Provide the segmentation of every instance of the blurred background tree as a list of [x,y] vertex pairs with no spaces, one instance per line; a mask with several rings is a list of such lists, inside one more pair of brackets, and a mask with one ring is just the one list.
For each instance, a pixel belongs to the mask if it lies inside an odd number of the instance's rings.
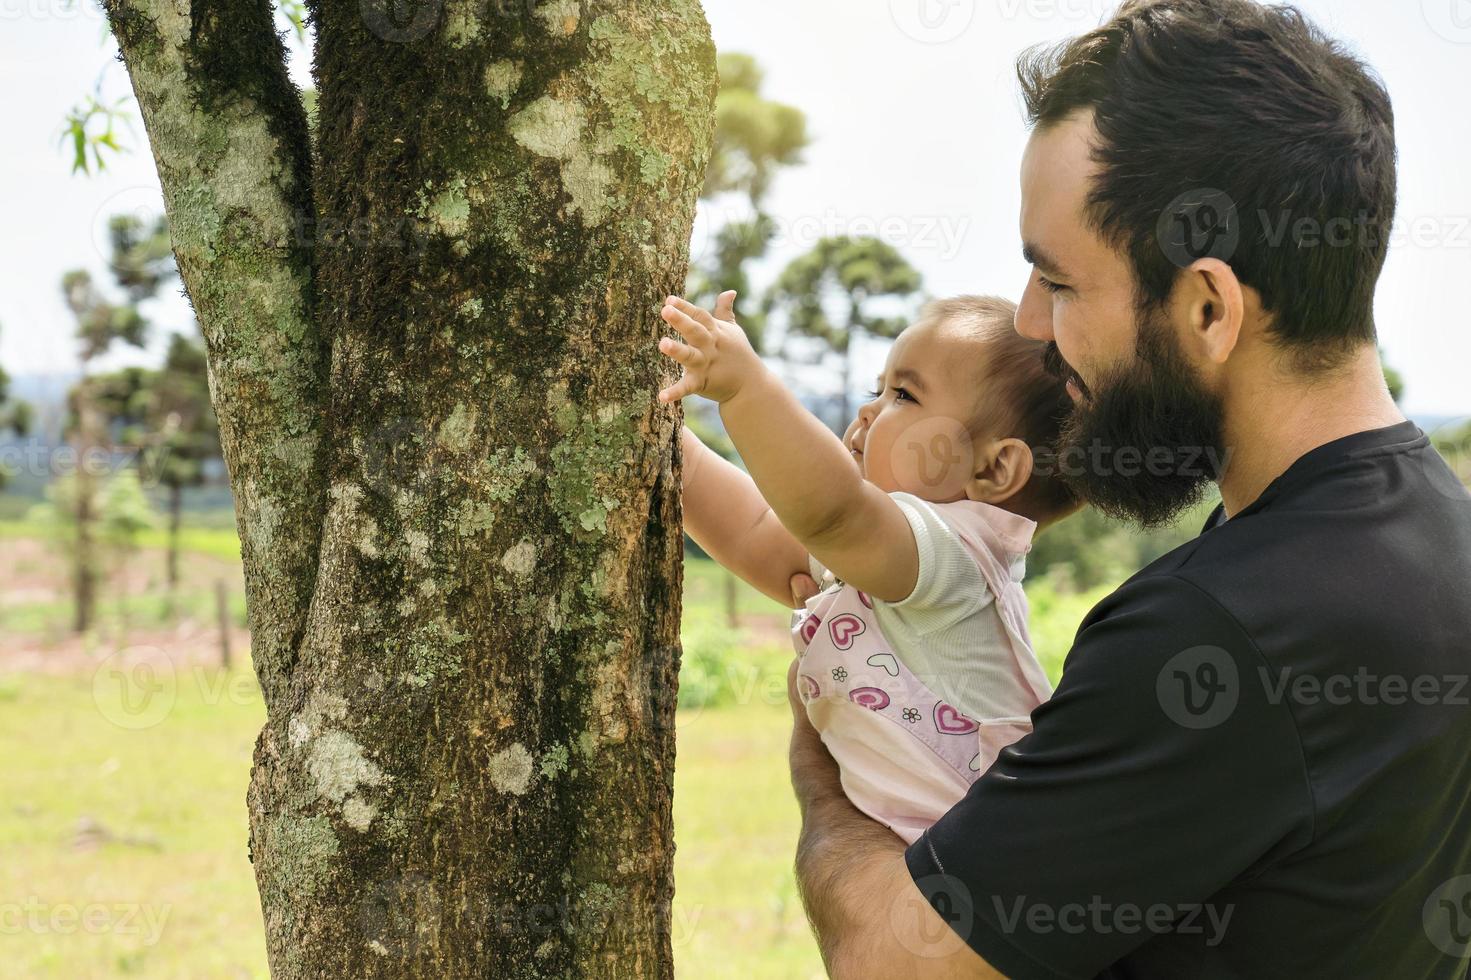
[[[911,322],[908,315],[883,315],[880,307],[913,297],[921,289],[921,274],[892,246],[874,237],[835,236],[821,239],[810,251],[790,262],[764,296],[763,305],[766,314],[782,313],[786,328],[781,352],[794,361],[834,366],[840,379],[838,432],[845,428],[853,416],[852,396],[855,340],[861,337],[893,339]],[[832,309],[842,310],[838,316],[829,315]]]
[[92,379],[92,392],[114,445],[131,447],[140,451],[139,463],[148,484],[157,484],[165,489],[168,537],[166,556],[166,580],[171,598],[177,592],[184,490],[205,484],[209,463],[222,457],[217,423],[209,398],[204,348],[200,340],[183,334],[173,334],[162,367],[155,369],[132,367]]
[[[28,434],[33,423],[32,409],[28,402],[12,398],[10,392],[10,378],[2,366],[0,369],[0,433],[9,432],[22,438]],[[9,478],[9,471],[4,463],[0,460],[0,490],[5,487]]]
[[138,306],[152,297],[173,273],[174,265],[166,222],[162,217],[149,226],[135,216],[121,215],[109,221],[110,267],[115,283],[125,293],[122,303],[110,299],[97,285],[89,272],[81,268],[64,273],[62,285],[63,296],[77,323],[80,377],[68,395],[68,420],[65,433],[75,452],[77,489],[72,495],[75,539],[72,551],[75,613],[72,626],[77,633],[86,633],[93,623],[99,572],[94,538],[98,496],[95,481],[110,465],[110,441],[92,376],[94,361],[118,342],[141,348],[146,344],[149,325]]
[[[709,210],[712,202],[722,198],[738,200],[742,211],[719,225],[707,254],[692,264],[686,290],[690,300],[710,307],[719,293],[730,288],[752,300],[748,266],[766,255],[777,225],[765,209],[765,201],[779,171],[802,163],[801,151],[809,145],[805,116],[799,109],[762,97],[763,72],[753,57],[739,52],[719,55],[720,92],[717,100],[715,144],[701,196],[702,206]],[[756,349],[762,348],[763,320],[759,304],[748,302],[741,306],[741,322]]]

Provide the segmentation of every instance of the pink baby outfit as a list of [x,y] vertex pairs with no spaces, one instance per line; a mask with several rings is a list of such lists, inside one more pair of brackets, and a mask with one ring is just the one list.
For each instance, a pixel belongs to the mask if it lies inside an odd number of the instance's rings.
[[[839,766],[844,792],[857,807],[910,842],[964,796],[972,782],[991,765],[1000,750],[1031,731],[1029,711],[1051,695],[1050,685],[1031,648],[1027,626],[1027,602],[1020,582],[1036,523],[997,507],[969,500],[937,505],[907,494],[893,494],[914,529],[921,559],[915,594],[898,603],[885,603],[835,579],[814,561],[813,571],[827,587],[793,615],[793,638],[800,659],[797,683],[809,717]],[[946,553],[964,566],[966,555],[976,566],[965,586],[971,597],[920,594]],[[930,638],[964,639],[963,667],[938,670],[923,648]],[[902,610],[910,617],[892,639],[884,635],[876,608]],[[923,618],[935,609],[946,629],[936,631]],[[959,694],[979,678],[987,689],[962,698]],[[972,718],[956,704],[967,702],[982,706]],[[944,612],[958,600],[962,603],[954,616]],[[908,628],[911,620],[926,623],[918,631]]]

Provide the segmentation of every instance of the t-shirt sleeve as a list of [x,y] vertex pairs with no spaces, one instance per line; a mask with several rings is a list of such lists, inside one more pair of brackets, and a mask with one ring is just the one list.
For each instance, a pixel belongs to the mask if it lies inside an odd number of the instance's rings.
[[930,503],[908,493],[896,492],[890,495],[904,514],[913,532],[918,552],[918,573],[914,589],[903,599],[885,605],[905,621],[909,628],[922,635],[950,626],[988,604],[992,597],[980,570],[955,531]]
[[905,851],[914,882],[948,922],[990,964],[1010,977],[1091,978],[1156,934],[1168,931],[1187,918],[1198,926],[1231,912],[1209,906],[1213,895],[1273,856],[1304,845],[1312,834],[1312,809],[1303,756],[1288,705],[1261,681],[1265,667],[1250,638],[1231,615],[1198,587],[1176,576],[1154,576],[1129,583],[1094,609],[1080,628],[1055,695],[1033,712],[1033,732],[1004,750],[963,799]]

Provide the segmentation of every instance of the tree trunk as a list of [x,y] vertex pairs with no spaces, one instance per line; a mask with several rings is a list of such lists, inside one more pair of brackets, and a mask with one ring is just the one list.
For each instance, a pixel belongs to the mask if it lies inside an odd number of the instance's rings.
[[167,559],[167,586],[170,608],[174,607],[179,581],[180,536],[182,517],[182,485],[176,481],[168,484],[168,528]]
[[677,411],[657,406],[659,303],[684,282],[690,224],[710,145],[715,76],[708,28],[696,0],[427,3],[403,20],[392,0],[320,0],[313,6],[319,114],[314,159],[265,0],[106,0],[159,165],[179,266],[208,342],[211,389],[238,508],[256,669],[268,707],[249,792],[252,849],[274,977],[671,976],[673,729],[681,590]]
[[97,474],[92,471],[101,442],[99,431],[101,424],[93,402],[93,395],[85,374],[75,388],[77,427],[76,443],[77,459],[74,484],[73,516],[75,523],[75,535],[73,561],[75,604],[73,630],[79,634],[85,634],[94,626],[97,597],[98,561],[95,542],[96,520]]

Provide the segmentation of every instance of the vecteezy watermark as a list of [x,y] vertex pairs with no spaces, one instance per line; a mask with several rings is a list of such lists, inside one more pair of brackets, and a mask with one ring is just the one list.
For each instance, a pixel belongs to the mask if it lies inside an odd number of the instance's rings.
[[1075,21],[1097,24],[1103,22],[1109,13],[1117,7],[1117,0],[995,0],[996,9],[1004,20],[1014,20],[1023,15],[1034,21]]
[[895,485],[905,490],[936,499],[949,499],[962,492],[974,473],[975,463],[973,442],[965,425],[960,420],[934,415],[908,427],[896,437],[890,447],[888,463]]
[[976,12],[976,0],[889,0],[890,13],[895,24],[905,35],[916,41],[927,44],[942,44],[956,39],[966,32],[974,20]]
[[1074,935],[1134,935],[1142,932],[1203,936],[1206,947],[1216,947],[1223,941],[1234,911],[1234,905],[1216,906],[1210,903],[1155,903],[1147,905],[1110,902],[1095,894],[1086,902],[1060,903],[1032,902],[1024,894],[1007,903],[999,895],[992,898],[997,923],[1004,934],[1023,932],[1036,935],[1059,933]]
[[1448,880],[1435,889],[1427,899],[1422,909],[1422,921],[1427,936],[1435,947],[1452,958],[1462,959],[1471,954],[1471,875],[1461,875]]
[[20,902],[0,902],[0,935],[19,935],[23,934],[69,936],[80,934],[99,935],[140,936],[142,946],[149,947],[157,945],[172,910],[172,905],[94,902],[82,903],[46,903],[33,895]]
[[421,40],[439,25],[443,11],[443,0],[361,0],[360,13],[367,28],[383,40],[398,43],[405,43]]
[[[607,885],[593,885],[586,889],[538,902],[500,901],[491,896],[470,896],[466,908],[455,909],[455,919],[479,918],[491,936],[539,939],[616,931],[669,934],[672,946],[681,946],[694,937],[704,906],[673,906],[668,902],[650,903],[626,899]],[[446,913],[441,887],[423,873],[411,872],[382,881],[369,890],[359,906],[358,923],[372,950],[380,956],[407,959],[436,944]]]
[[1220,647],[1201,645],[1178,652],[1162,667],[1157,677],[1156,696],[1163,711],[1175,723],[1185,728],[1198,730],[1212,728],[1229,719],[1237,707],[1241,693],[1239,672],[1235,661],[1228,652]]
[[1340,215],[1304,214],[1289,208],[1259,208],[1243,212],[1229,194],[1214,188],[1196,188],[1179,195],[1162,210],[1157,220],[1156,237],[1163,254],[1180,269],[1207,257],[1229,262],[1241,245],[1243,217],[1254,218],[1256,239],[1263,248],[1300,250],[1323,248],[1395,249],[1408,246],[1423,249],[1471,249],[1471,215],[1398,215],[1387,230],[1379,219],[1367,211]]
[[1352,674],[1340,673],[1325,675],[1292,672],[1290,668],[1280,668],[1274,673],[1258,666],[1259,677],[1268,702],[1275,705],[1286,702],[1306,706],[1324,703],[1335,706],[1355,704],[1370,706],[1439,705],[1458,707],[1471,706],[1471,698],[1468,694],[1469,675],[1423,675],[1378,674],[1361,665]]
[[943,873],[923,876],[914,880],[919,896],[905,889],[889,906],[889,922],[892,933],[909,952],[922,958],[933,959],[952,955],[962,950],[974,927],[975,913],[971,892],[964,882],[953,876]]
[[460,0],[447,11],[445,0],[360,0],[360,11],[365,23],[374,34],[390,42],[403,43],[422,40],[443,22],[446,38],[457,47],[469,42],[481,31],[480,23],[494,18],[535,18],[548,30],[565,36],[573,32],[580,20],[581,0]]
[[292,215],[293,235],[296,245],[318,250],[345,247],[399,249],[421,255],[425,254],[431,235],[430,226],[424,221],[408,214],[384,223],[363,216],[348,222],[332,216],[318,216],[297,211]]
[[942,260],[953,260],[962,248],[971,226],[971,217],[942,214],[848,214],[829,208],[820,213],[802,213],[770,217],[761,226],[749,221],[749,211],[741,208],[702,204],[698,211],[691,243],[691,259],[709,254],[714,241],[722,231],[738,222],[751,233],[765,235],[767,247],[780,250],[809,249],[823,239],[836,237],[873,238],[905,251],[930,253]]
[[1154,445],[1147,448],[1136,446],[1112,446],[1096,440],[1086,446],[1072,445],[1061,450],[1048,446],[1033,446],[1033,472],[1040,476],[1074,477],[1089,474],[1105,477],[1135,477],[1145,474],[1158,477],[1183,476],[1212,478],[1225,471],[1232,454],[1232,449],[1219,450],[1215,447]]
[[180,665],[167,651],[152,646],[134,646],[117,651],[104,659],[93,674],[92,689],[94,704],[103,717],[120,728],[135,732],[156,727],[172,713],[184,685],[188,685],[203,704],[255,705],[262,699],[255,675],[246,671],[230,671],[201,664]]
[[1197,188],[1180,194],[1163,209],[1157,221],[1156,236],[1162,251],[1178,268],[1185,268],[1203,258],[1213,258],[1228,262],[1240,243],[1241,228],[1235,202],[1223,191],[1212,188]]
[[163,721],[172,710],[178,695],[178,679],[171,657],[159,648],[135,647],[120,650],[103,660],[93,674],[93,700],[100,713],[113,724],[128,730],[140,730],[153,727]]
[[104,20],[102,5],[84,0],[0,0],[0,21],[33,20]]
[[53,445],[35,437],[28,437],[0,447],[0,469],[44,479],[68,477],[80,473],[100,479],[135,468],[141,485],[147,488],[156,486],[172,452],[166,443],[145,447],[131,445],[81,448],[66,444]]
[[[1272,705],[1333,706],[1362,705],[1372,707],[1430,706],[1471,707],[1471,675],[1449,674],[1380,674],[1362,665],[1351,672],[1320,674],[1293,671],[1289,666],[1273,670],[1258,665],[1255,676],[1265,703]],[[1211,729],[1227,721],[1235,712],[1243,692],[1243,681],[1234,658],[1223,648],[1203,645],[1184,650],[1167,661],[1157,676],[1157,698],[1165,714],[1174,722],[1189,729]]]
[[1426,22],[1434,32],[1443,39],[1455,44],[1471,44],[1471,0],[1421,0],[1422,11]]
[[88,234],[94,251],[114,272],[119,271],[113,264],[117,256],[113,247],[115,225],[121,221],[144,231],[150,230],[164,217],[165,208],[158,186],[132,185],[110,195],[93,211]]
[[1386,241],[1392,250],[1408,246],[1424,249],[1471,249],[1471,215],[1437,215],[1397,216],[1386,234],[1375,218],[1367,212],[1325,218],[1299,215],[1289,209],[1268,210],[1258,209],[1257,218],[1264,244],[1272,248],[1290,247],[1297,250],[1320,248],[1378,248]]

